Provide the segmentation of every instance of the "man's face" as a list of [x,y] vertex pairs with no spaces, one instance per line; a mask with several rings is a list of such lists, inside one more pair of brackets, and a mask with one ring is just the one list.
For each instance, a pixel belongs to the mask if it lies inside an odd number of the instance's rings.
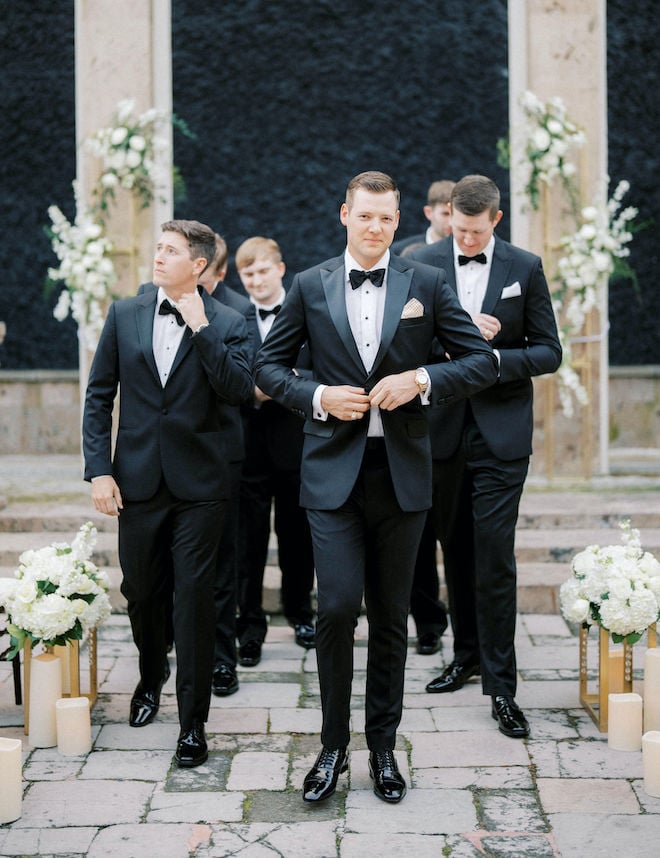
[[347,243],[350,254],[365,270],[369,270],[378,262],[392,242],[399,222],[399,214],[396,195],[393,191],[378,193],[369,191],[363,188],[357,188],[354,192],[350,210],[344,202],[340,210],[340,219],[347,231]]
[[463,255],[474,256],[480,253],[488,244],[496,226],[502,216],[502,211],[498,211],[491,220],[490,210],[486,210],[477,215],[467,215],[454,208],[451,215],[451,226],[453,237]]
[[451,224],[450,220],[451,214],[451,210],[448,203],[437,203],[432,206],[428,205],[424,207],[424,212],[431,225],[433,232],[438,240],[445,237],[451,233]]
[[273,304],[280,298],[282,287],[282,279],[286,269],[283,261],[277,262],[267,257],[258,257],[251,265],[241,268],[238,272],[244,287],[249,295],[259,304],[268,305]]
[[162,233],[156,247],[154,258],[153,275],[152,279],[155,285],[163,288],[168,294],[173,295],[182,291],[191,291],[195,288],[199,275],[205,266],[205,261],[202,257],[192,260],[188,243],[184,236],[174,231],[167,231]]

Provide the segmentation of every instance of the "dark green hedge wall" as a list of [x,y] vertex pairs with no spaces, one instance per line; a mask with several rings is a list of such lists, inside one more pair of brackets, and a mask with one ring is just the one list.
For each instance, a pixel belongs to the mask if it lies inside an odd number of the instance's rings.
[[[483,0],[478,4],[375,0],[227,0],[221,4],[199,0],[172,0],[173,26],[174,108],[198,135],[194,142],[175,134],[175,158],[187,185],[187,198],[176,205],[176,216],[204,219],[226,236],[232,250],[246,237],[260,232],[280,241],[290,273],[342,251],[344,237],[337,214],[347,180],[362,169],[381,168],[395,176],[403,193],[400,235],[417,232],[426,225],[421,210],[430,180],[481,171],[493,176],[503,189],[505,218],[497,231],[508,238],[508,175],[495,164],[495,142],[507,129],[507,25],[505,0]],[[44,232],[49,204],[56,203],[72,217],[71,181],[75,174],[73,1],[32,0],[29,4],[3,2],[0,28],[1,73],[4,114],[0,130],[0,185],[4,226],[1,253],[0,317],[9,327],[0,355],[0,368],[68,368],[77,366],[76,325],[51,318],[56,296],[43,297],[47,268],[56,262]],[[626,283],[614,284],[611,295],[611,358],[613,365],[660,363],[658,264],[654,220],[660,204],[659,156],[654,134],[660,125],[658,102],[658,45],[654,0],[609,0],[608,9],[609,157],[613,185],[624,176],[632,185],[627,201],[641,208],[640,220],[651,224],[634,239],[631,262],[640,277],[639,295]]]

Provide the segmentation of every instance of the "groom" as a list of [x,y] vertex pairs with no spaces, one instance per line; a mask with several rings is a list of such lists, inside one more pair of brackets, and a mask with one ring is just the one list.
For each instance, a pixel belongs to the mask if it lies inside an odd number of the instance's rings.
[[[306,508],[312,534],[318,589],[317,652],[323,718],[320,753],[304,781],[303,800],[316,803],[334,793],[339,774],[347,769],[354,631],[364,594],[369,625],[365,733],[370,752],[369,765],[376,795],[388,802],[399,802],[407,790],[393,754],[401,714],[407,638],[407,618],[414,563],[431,495],[431,460],[427,421],[422,404],[448,402],[491,385],[497,377],[497,361],[438,270],[391,255],[389,249],[399,221],[399,192],[392,178],[380,172],[365,172],[350,180],[339,216],[348,236],[345,254],[298,274],[256,361],[256,384],[278,402],[306,413],[300,503]],[[293,371],[301,345],[308,342],[314,378],[303,378]],[[453,360],[424,367],[436,336]]]

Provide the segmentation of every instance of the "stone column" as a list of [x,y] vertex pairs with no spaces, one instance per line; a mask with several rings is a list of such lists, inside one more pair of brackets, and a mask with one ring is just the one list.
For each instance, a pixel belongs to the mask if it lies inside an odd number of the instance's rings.
[[[99,162],[83,149],[83,142],[101,128],[110,124],[118,102],[125,99],[134,99],[138,115],[153,107],[171,112],[171,0],[75,0],[76,113],[77,177],[84,199],[90,204],[90,192],[99,175]],[[127,190],[117,190],[116,201],[107,219],[107,230],[115,248],[114,264],[120,279],[116,291],[123,295],[134,294],[139,284],[150,279],[154,245],[162,222],[172,216],[172,149],[170,128],[170,147],[165,156],[169,185],[164,192],[165,202],[157,200],[147,209],[140,209]],[[80,347],[80,382],[82,399],[92,355]]]
[[[536,213],[525,206],[524,183],[516,167],[524,153],[523,124],[520,97],[525,90],[531,90],[542,102],[558,95],[566,105],[568,116],[586,132],[587,144],[576,159],[581,205],[587,205],[601,188],[607,169],[606,0],[508,0],[509,42],[512,242],[542,255],[548,280],[554,276],[560,236],[574,232],[575,227],[559,190],[550,192]],[[555,381],[551,379],[536,379],[535,437],[533,471],[549,477],[591,477],[595,472],[608,473],[608,398],[607,297],[605,293],[602,307],[587,323],[588,343],[575,344],[575,350],[584,361],[584,376],[588,383],[590,404],[577,410],[572,420],[563,417],[554,391]]]

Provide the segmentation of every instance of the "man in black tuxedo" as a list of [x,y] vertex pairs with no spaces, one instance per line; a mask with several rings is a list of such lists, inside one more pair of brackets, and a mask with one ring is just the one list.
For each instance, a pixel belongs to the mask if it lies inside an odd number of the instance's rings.
[[[213,592],[217,552],[229,487],[220,403],[238,404],[251,394],[251,375],[245,318],[197,290],[198,279],[216,251],[213,230],[195,221],[176,220],[165,223],[156,248],[152,280],[158,289],[115,302],[110,308],[89,374],[83,421],[85,478],[92,481],[92,500],[97,511],[119,517],[119,553],[123,576],[122,586],[139,655],[140,680],[131,702],[129,724],[138,728],[151,722],[159,709],[161,688],[169,675],[167,660],[167,630],[174,586],[174,635],[177,654],[177,697],[181,729],[174,758],[180,766],[189,767],[203,763],[208,755],[204,729],[210,703],[213,663],[214,611]],[[112,411],[118,387],[121,391],[115,453],[112,457]]]
[[[262,646],[267,632],[267,618],[262,604],[263,582],[269,542],[272,504],[278,545],[278,560],[281,572],[281,592],[283,613],[294,630],[294,639],[299,646],[310,649],[315,646],[314,612],[312,602],[314,567],[311,537],[305,512],[300,505],[300,470],[303,440],[303,422],[300,415],[274,401],[256,386],[254,390],[254,399],[244,408],[246,453],[240,485],[239,540],[239,613],[237,631],[239,641],[238,660],[242,666],[255,666],[260,662]],[[252,336],[258,347],[265,340],[286,296],[283,284],[285,266],[279,245],[272,238],[253,236],[244,241],[235,252],[235,263],[240,279],[256,312],[250,324]]]
[[[430,440],[422,401],[448,401],[469,395],[495,382],[497,369],[495,357],[437,270],[390,255],[389,248],[399,221],[399,192],[392,178],[380,172],[366,172],[350,180],[339,217],[347,232],[346,253],[296,275],[281,311],[256,359],[256,384],[278,402],[306,413],[300,499],[311,525],[318,590],[317,651],[323,716],[322,749],[304,781],[303,800],[322,801],[334,792],[339,774],[347,768],[354,632],[364,593],[369,627],[365,729],[375,793],[386,802],[399,802],[407,790],[393,754],[401,714],[407,641],[407,618],[415,556],[431,496]],[[440,338],[452,361],[423,367],[435,337]],[[291,372],[304,342],[309,348],[313,379]]]
[[481,672],[483,693],[492,697],[492,714],[503,734],[520,739],[530,734],[527,720],[515,701],[516,667],[514,640],[516,613],[516,570],[514,543],[519,503],[528,469],[533,427],[533,376],[554,372],[560,366],[562,353],[547,283],[540,258],[495,237],[494,230],[501,217],[499,189],[488,177],[473,175],[462,178],[452,190],[452,236],[411,253],[412,257],[444,270],[450,285],[498,357],[499,375],[497,383],[465,400],[431,410],[434,485],[432,517],[442,547],[454,641],[454,661],[425,689],[432,694],[459,690],[469,678]]

